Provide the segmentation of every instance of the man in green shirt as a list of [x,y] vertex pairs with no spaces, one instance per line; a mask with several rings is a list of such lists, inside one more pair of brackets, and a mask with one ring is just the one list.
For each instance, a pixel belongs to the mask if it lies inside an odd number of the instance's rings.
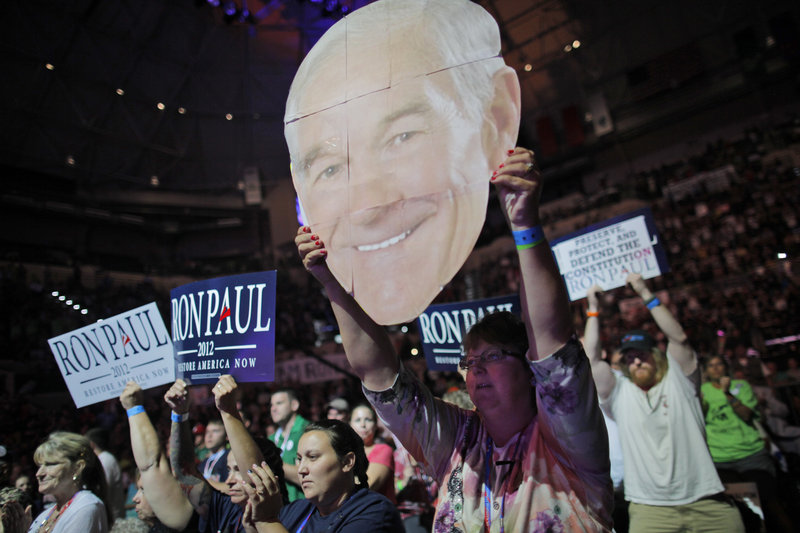
[[281,389],[271,394],[270,409],[272,420],[277,426],[277,430],[270,438],[281,450],[281,454],[284,464],[284,472],[290,502],[304,497],[299,480],[295,463],[297,451],[297,445],[304,430],[309,422],[298,413],[300,405],[296,393],[290,389]]

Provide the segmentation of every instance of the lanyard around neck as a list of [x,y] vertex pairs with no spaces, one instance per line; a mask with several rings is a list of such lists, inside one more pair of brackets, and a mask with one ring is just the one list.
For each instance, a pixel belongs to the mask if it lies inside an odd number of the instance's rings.
[[[493,442],[491,436],[487,435],[486,442],[485,472],[484,487],[484,529],[487,533],[491,531],[491,502],[492,498],[491,491],[491,472],[492,464]],[[504,477],[499,519],[500,519],[500,532],[504,533],[504,512],[505,502],[508,486],[508,478],[511,471],[509,470]],[[512,457],[511,466],[512,470],[515,462],[518,460],[518,453],[523,434],[519,434],[517,440]],[[503,465],[508,464],[504,462]]]

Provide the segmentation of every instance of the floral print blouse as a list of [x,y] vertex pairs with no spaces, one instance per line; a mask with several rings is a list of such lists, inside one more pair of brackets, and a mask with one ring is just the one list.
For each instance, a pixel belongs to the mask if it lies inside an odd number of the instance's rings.
[[609,456],[606,429],[599,407],[589,362],[580,343],[574,337],[552,356],[530,363],[534,375],[538,412],[527,427],[502,447],[493,447],[493,467],[489,468],[487,485],[486,460],[491,441],[479,414],[450,405],[437,398],[408,371],[402,368],[392,387],[384,391],[363,390],[388,427],[412,455],[424,464],[440,485],[433,533],[480,532],[489,523],[491,532],[524,533],[610,531],[613,490],[609,474]]

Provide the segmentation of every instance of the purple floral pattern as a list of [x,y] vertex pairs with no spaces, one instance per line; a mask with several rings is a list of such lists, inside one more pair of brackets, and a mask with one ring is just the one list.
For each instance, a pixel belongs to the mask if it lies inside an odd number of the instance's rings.
[[538,387],[537,389],[540,396],[540,404],[550,413],[556,415],[566,415],[574,412],[578,403],[578,396],[574,390],[564,387],[560,383],[552,382],[548,382]]
[[540,511],[536,516],[533,522],[533,533],[564,533],[564,526],[558,516],[550,511]]

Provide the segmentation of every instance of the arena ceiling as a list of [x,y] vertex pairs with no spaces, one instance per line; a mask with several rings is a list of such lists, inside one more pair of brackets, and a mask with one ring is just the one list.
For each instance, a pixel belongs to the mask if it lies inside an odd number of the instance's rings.
[[[51,209],[79,209],[86,217],[109,212],[132,221],[154,218],[173,232],[182,224],[236,225],[236,213],[246,208],[247,176],[256,175],[261,198],[290,177],[282,121],[285,98],[295,70],[309,48],[344,9],[356,9],[369,0],[32,0],[4,3],[0,41],[5,79],[0,100],[0,167],[4,176],[3,206],[41,208],[46,200]],[[588,148],[610,137],[598,128],[598,113],[607,108],[614,138],[636,135],[663,122],[666,113],[689,112],[708,101],[753,88],[747,78],[748,60],[768,74],[786,72],[787,54],[799,9],[786,0],[677,0],[478,0],[499,22],[506,62],[519,72],[523,104],[522,142],[546,151],[553,161],[584,156]]]

